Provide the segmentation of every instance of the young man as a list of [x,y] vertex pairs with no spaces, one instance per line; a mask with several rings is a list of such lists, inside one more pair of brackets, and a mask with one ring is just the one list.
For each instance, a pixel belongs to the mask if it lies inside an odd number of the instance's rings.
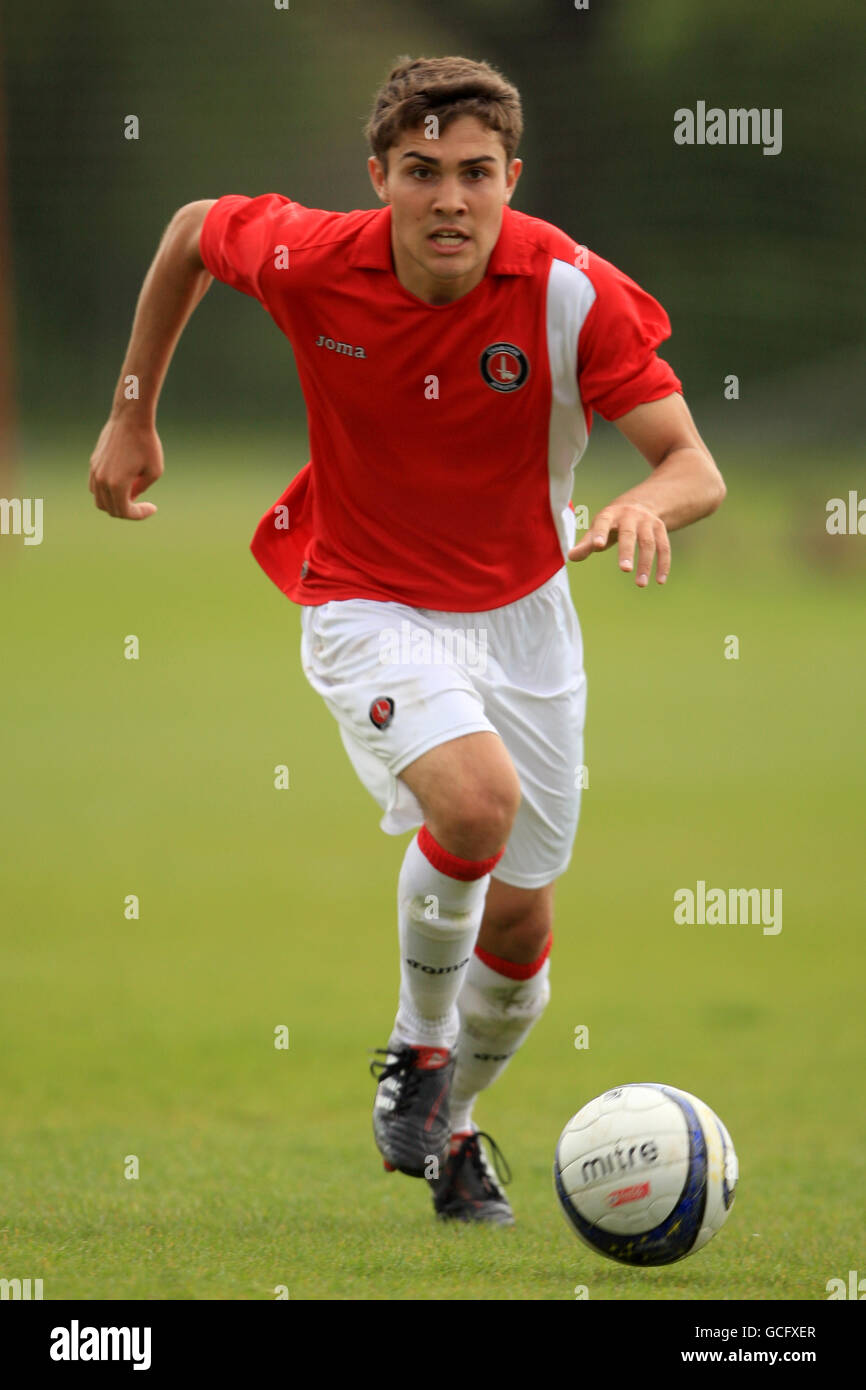
[[[586,689],[580,628],[569,594],[566,559],[580,561],[617,543],[620,567],[645,588],[655,559],[657,581],[664,584],[671,564],[668,532],[710,514],[725,496],[724,484],[682,398],[680,382],[655,351],[671,330],[664,309],[625,276],[557,228],[509,208],[522,169],[515,154],[523,125],[518,92],[489,66],[458,57],[400,62],[378,95],[368,127],[370,178],[383,208],[342,214],[309,209],[281,195],[229,196],[187,204],[173,218],[144,284],[112,411],[92,456],[90,485],[97,506],[120,518],[143,519],[157,509],[136,499],[163,471],[154,410],[176,339],[214,277],[259,300],[292,343],[308,411],[311,460],[263,519],[253,541],[253,553],[280,589],[302,608],[302,664],[336,720],[357,774],[383,807],[382,829],[394,835],[421,826],[407,848],[397,886],[401,979],[398,1013],[378,1074],[373,1130],[386,1167],[428,1178],[436,1212],[444,1218],[512,1224],[512,1211],[486,1159],[471,1113],[476,1096],[499,1076],[546,1006],[555,881],[569,865],[578,816]],[[587,444],[593,410],[614,422],[652,467],[650,477],[606,505],[578,545],[570,500],[574,466]],[[122,383],[131,372],[141,380],[139,400],[126,401]]]

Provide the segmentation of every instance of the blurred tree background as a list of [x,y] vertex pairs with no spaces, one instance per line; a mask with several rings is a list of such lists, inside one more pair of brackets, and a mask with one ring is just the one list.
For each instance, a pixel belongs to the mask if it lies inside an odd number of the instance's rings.
[[[761,6],[742,0],[593,0],[582,10],[570,0],[439,0],[430,6],[398,0],[292,0],[286,11],[265,0],[152,0],[145,6],[109,0],[50,0],[37,6],[14,0],[3,22],[17,385],[22,430],[90,421],[94,438],[108,409],[142,279],[172,211],[185,202],[228,192],[284,192],[307,205],[346,209],[376,205],[366,174],[362,130],[374,93],[396,57],[460,53],[489,60],[519,86],[525,109],[524,173],[515,207],[556,223],[628,272],[664,303],[675,329],[665,352],[684,381],[687,399],[723,424],[733,418],[722,387],[729,372],[740,378],[736,429],[772,429],[775,438],[853,437],[864,422],[862,254],[865,13],[851,0],[793,1]],[[298,425],[304,416],[290,349],[255,304],[214,285],[180,343],[162,398],[160,421]],[[702,100],[709,106],[783,109],[783,151],[767,157],[759,146],[679,146],[673,141],[674,111]],[[140,139],[124,139],[124,119],[132,113],[140,120]]]

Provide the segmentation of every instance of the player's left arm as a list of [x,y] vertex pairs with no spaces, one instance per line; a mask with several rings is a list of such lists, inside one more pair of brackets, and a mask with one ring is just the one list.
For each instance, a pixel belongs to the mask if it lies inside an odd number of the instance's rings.
[[664,583],[670,570],[671,552],[668,534],[713,513],[724,499],[727,489],[713,458],[699,434],[683,397],[679,393],[639,406],[613,422],[651,465],[651,476],[610,502],[594,517],[583,539],[568,552],[569,560],[580,561],[618,541],[620,569],[627,572],[633,569],[635,547],[638,551],[635,583],[646,588],[655,555],[657,583]]

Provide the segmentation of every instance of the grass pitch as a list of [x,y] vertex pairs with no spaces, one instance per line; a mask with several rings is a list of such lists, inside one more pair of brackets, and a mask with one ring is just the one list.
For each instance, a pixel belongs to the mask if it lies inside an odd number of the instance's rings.
[[[300,614],[262,575],[246,550],[255,522],[305,459],[301,446],[186,438],[163,432],[168,473],[152,493],[159,515],[138,525],[97,514],[85,485],[91,438],[28,446],[19,494],[45,498],[45,540],[38,548],[0,537],[2,644],[2,1050],[5,1071],[0,1176],[0,1277],[43,1278],[45,1299],[273,1299],[284,1288],[292,1299],[571,1299],[582,1285],[592,1299],[825,1299],[827,1280],[864,1268],[863,969],[864,538],[825,536],[824,501],[853,487],[853,460],[832,456],[763,480],[758,460],[720,458],[730,496],[715,519],[674,536],[674,567],[666,589],[639,592],[608,553],[570,569],[590,678],[586,752],[590,774],[572,866],[558,886],[551,1005],[523,1050],[475,1112],[511,1160],[514,1231],[439,1228],[423,1183],[384,1173],[372,1143],[367,1049],[387,1042],[398,984],[394,896],[405,840],[381,835],[378,809],[354,777],[333,722],[299,669]],[[618,1082],[663,1080],[702,1096],[725,1120],[740,1156],[741,1184],[727,1227],[702,1253],[664,1270],[631,1271],[584,1250],[564,1224],[551,1189],[552,1156],[560,1128],[586,1100]],[[783,889],[783,931],[771,937],[759,926],[674,925],[673,893],[702,879],[710,886]],[[580,467],[574,499],[596,509],[633,481],[599,443]],[[275,765],[290,768],[290,790],[274,790]],[[124,639],[139,638],[140,660],[124,660]],[[739,637],[739,660],[723,657],[728,636]],[[288,1050],[273,1047],[278,1026],[289,1028]],[[124,916],[129,894],[140,898],[139,918]],[[578,1024],[589,1029],[589,1048],[574,1047]]]

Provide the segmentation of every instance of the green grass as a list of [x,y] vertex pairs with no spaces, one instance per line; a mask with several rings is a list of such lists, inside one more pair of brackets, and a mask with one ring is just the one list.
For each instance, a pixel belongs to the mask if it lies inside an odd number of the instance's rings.
[[[589,669],[588,787],[572,867],[558,885],[552,1003],[528,1044],[475,1112],[512,1162],[515,1231],[439,1229],[423,1184],[383,1173],[372,1143],[366,1049],[386,1042],[396,1000],[394,888],[406,838],[383,837],[377,808],[355,778],[332,720],[299,669],[299,613],[261,574],[246,550],[255,523],[305,454],[247,434],[242,441],[165,439],[168,472],[154,493],[159,516],[135,526],[97,514],[86,490],[87,439],[32,445],[18,493],[45,497],[45,542],[38,548],[0,537],[2,648],[2,921],[0,1277],[43,1278],[46,1299],[270,1299],[282,1284],[294,1299],[570,1299],[585,1284],[591,1299],[824,1299],[826,1280],[862,1268],[866,1142],[860,1094],[866,1052],[862,1000],[865,540],[822,535],[824,498],[846,492],[850,462],[832,456],[767,479],[755,460],[732,458],[726,507],[709,523],[674,537],[674,570],[666,590],[639,593],[607,554],[571,570]],[[603,1088],[628,1080],[662,1080],[698,1093],[723,1116],[740,1154],[741,1186],[726,1229],[699,1255],[664,1270],[634,1271],[598,1258],[575,1241],[558,1211],[549,1177],[556,1138],[570,1115]],[[784,929],[673,925],[673,892],[702,878],[710,885],[783,888]],[[574,498],[597,508],[628,481],[601,444],[581,466]],[[291,790],[273,790],[275,764],[289,764]],[[123,639],[139,636],[141,660],[123,660]],[[739,635],[740,660],[723,659],[726,635]],[[124,898],[140,895],[140,920],[125,920]],[[575,1025],[589,1026],[589,1050],[574,1050]],[[288,1052],[272,1046],[277,1025],[290,1028]],[[126,1156],[138,1156],[140,1178],[124,1178]]]

